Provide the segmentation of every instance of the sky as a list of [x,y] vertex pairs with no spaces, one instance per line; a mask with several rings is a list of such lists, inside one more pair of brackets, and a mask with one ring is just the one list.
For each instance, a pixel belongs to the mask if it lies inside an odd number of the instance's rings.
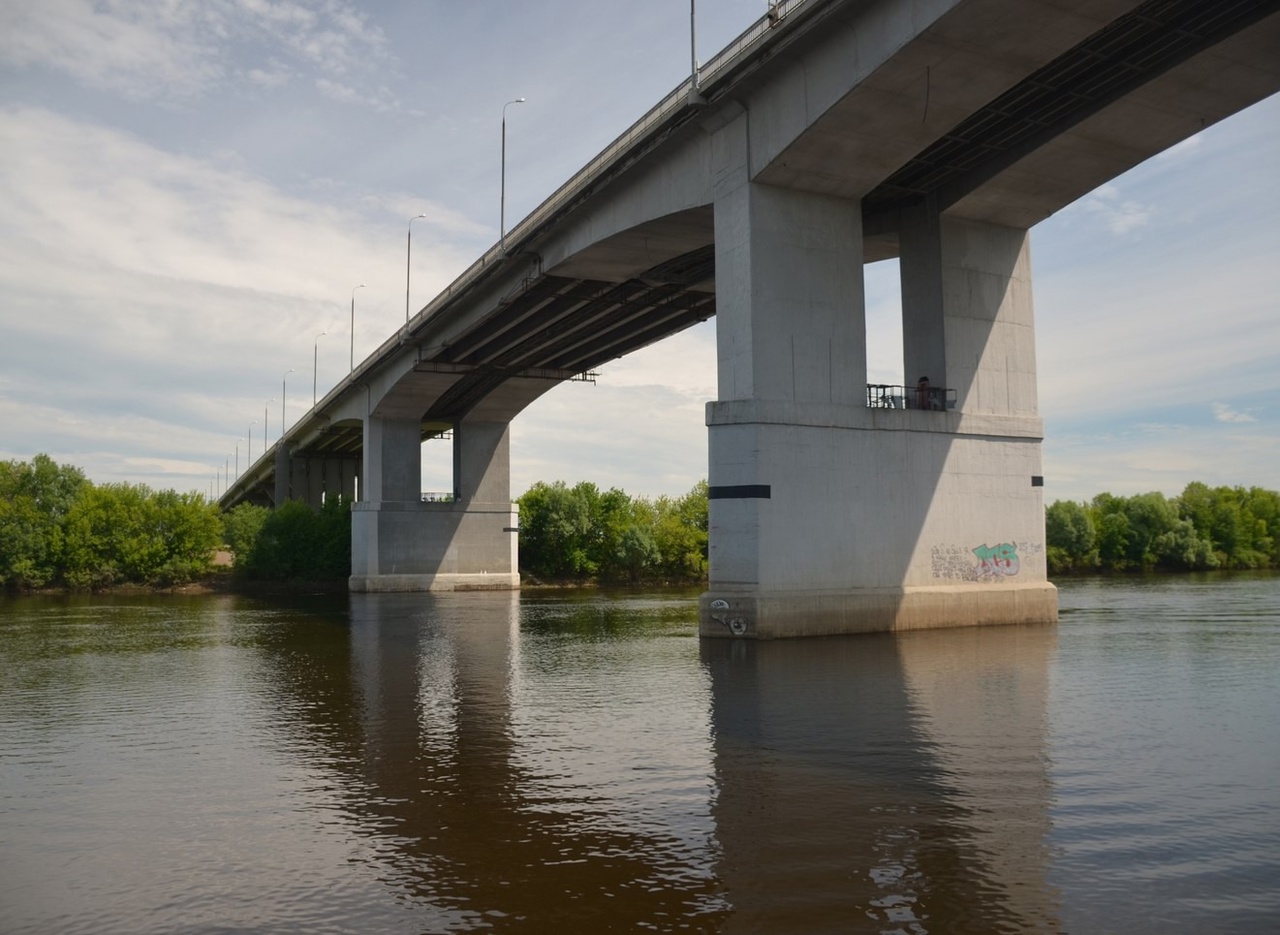
[[[405,226],[413,215],[413,311],[418,310],[499,238],[501,117],[507,106],[506,215],[508,229],[688,75],[690,5],[669,0],[637,4],[604,0],[351,2],[332,0],[0,0],[0,459],[28,460],[39,452],[82,468],[92,480],[216,493],[222,473],[242,470],[280,432],[282,412],[290,425],[336,382],[404,322]],[[1280,486],[1280,99],[1276,96],[1208,129],[1086,196],[1032,229],[1032,246],[1046,501],[1159,490],[1173,495],[1189,483]],[[601,368],[596,384],[563,384],[534,403],[512,423],[512,494],[539,480],[588,481],[638,496],[681,495],[708,473],[704,404],[715,397],[715,319]],[[897,266],[893,261],[866,267],[869,381],[902,382]],[[701,0],[697,4],[698,57],[708,59],[764,12],[766,0]],[[448,442],[424,444],[424,490],[450,489]]]

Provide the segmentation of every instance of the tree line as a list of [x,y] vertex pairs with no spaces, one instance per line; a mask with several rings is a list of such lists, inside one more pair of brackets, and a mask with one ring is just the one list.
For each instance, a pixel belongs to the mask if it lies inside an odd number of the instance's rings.
[[570,488],[562,480],[553,483],[537,482],[519,498],[519,552],[521,572],[536,579],[565,581],[591,579],[609,582],[669,581],[702,581],[707,575],[708,485],[702,480],[682,497],[633,498],[615,487],[602,492],[595,484],[583,481]]
[[[0,586],[17,590],[47,587],[98,588],[121,584],[165,585],[186,583],[209,573],[213,551],[224,546],[233,553],[237,576],[262,580],[338,580],[349,575],[351,556],[350,502],[331,497],[319,511],[293,500],[274,510],[243,503],[224,515],[199,492],[154,491],[139,483],[92,484],[78,467],[58,464],[42,453],[29,461],[0,461]],[[1174,498],[1155,492],[1122,497],[1103,492],[1087,502],[1057,501],[1046,509],[1046,549],[1049,574],[1127,571],[1280,568],[1280,493],[1257,487],[1212,487],[1196,481]],[[703,480],[682,497],[634,498],[615,487],[602,492],[594,483],[537,482],[520,497],[520,571],[533,581],[694,582],[706,580],[708,552],[708,486]]]
[[42,453],[29,461],[0,461],[0,584],[12,590],[59,586],[81,589],[123,584],[167,585],[188,582],[208,571],[214,550],[222,543],[222,525],[217,506],[198,493],[178,493],[172,490],[154,491],[142,484],[114,483],[95,485],[77,467],[58,464]]
[[124,585],[168,586],[196,581],[210,573],[215,550],[225,547],[233,553],[235,574],[242,579],[276,581],[345,579],[351,571],[350,503],[331,497],[319,512],[294,500],[275,510],[243,503],[224,515],[216,504],[197,492],[154,491],[144,484],[117,483],[93,484],[78,467],[58,464],[43,453],[29,461],[0,461],[0,586],[11,591],[58,587],[82,590]]
[[1104,492],[1087,502],[1057,501],[1046,508],[1046,557],[1050,574],[1108,571],[1246,569],[1280,567],[1280,493],[1257,487],[1212,487],[1193,481],[1180,495],[1170,498],[1156,492],[1120,497]]

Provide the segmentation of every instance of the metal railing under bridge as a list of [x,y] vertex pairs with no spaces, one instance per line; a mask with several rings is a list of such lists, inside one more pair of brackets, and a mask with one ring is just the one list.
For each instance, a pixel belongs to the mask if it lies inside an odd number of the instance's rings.
[[877,384],[867,384],[867,404],[868,408],[887,409],[914,409],[940,411],[955,409],[957,397],[956,390],[951,388],[933,386],[924,381],[912,386]]

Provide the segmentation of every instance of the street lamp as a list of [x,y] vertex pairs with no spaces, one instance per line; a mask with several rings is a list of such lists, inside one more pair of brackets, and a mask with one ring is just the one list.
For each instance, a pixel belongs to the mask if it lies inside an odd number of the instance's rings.
[[351,296],[350,343],[350,372],[354,371],[354,301],[355,291],[366,286],[364,284],[359,284],[352,289]]
[[700,79],[696,51],[696,0],[691,0],[690,5],[690,25],[691,47],[691,80],[692,90],[696,93],[699,89]]
[[264,405],[264,418],[263,422],[264,428],[264,446],[263,451],[265,455],[268,444],[268,411],[270,403],[274,402],[274,398],[269,398]]
[[501,155],[500,188],[500,237],[501,251],[505,257],[506,252],[505,241],[505,160],[506,118],[506,108],[511,105],[525,102],[525,98],[520,97],[504,104],[502,110]]
[[410,219],[408,224],[407,235],[406,276],[406,325],[408,325],[410,316],[410,268],[411,246],[411,229],[412,221],[418,219],[427,217],[427,214],[420,214]]
[[317,390],[318,354],[318,341],[319,337],[326,336],[328,331],[323,331],[317,335],[313,344],[313,408],[315,407]]
[[295,372],[294,368],[291,368],[282,374],[282,396],[281,401],[282,405],[281,432],[280,439],[282,443],[286,425],[286,406],[287,378],[288,374]]
[[248,445],[246,459],[247,457],[247,468],[252,462],[251,454],[252,438],[252,427],[256,422],[258,420],[252,420],[249,424],[249,431],[247,437]]

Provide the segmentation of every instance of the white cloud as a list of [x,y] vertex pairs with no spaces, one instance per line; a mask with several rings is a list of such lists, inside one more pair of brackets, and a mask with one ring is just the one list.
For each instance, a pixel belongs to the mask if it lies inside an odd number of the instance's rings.
[[[86,87],[109,90],[131,99],[181,101],[221,87],[235,74],[260,87],[279,87],[287,81],[291,70],[280,63],[284,58],[322,75],[353,77],[388,59],[386,37],[351,4],[335,0],[309,4],[276,0],[100,0],[42,0],[38,3],[0,4],[0,60],[17,67],[39,67],[67,74]],[[390,107],[385,88],[373,96]]]
[[293,70],[279,62],[271,61],[266,68],[255,67],[248,70],[247,76],[253,84],[266,88],[272,89],[281,87],[289,83],[294,75]]
[[[0,268],[8,300],[0,310],[0,365],[7,378],[0,388],[6,448],[17,458],[44,450],[85,467],[93,477],[113,478],[123,462],[102,457],[103,450],[130,451],[153,465],[192,461],[214,468],[279,390],[282,371],[290,368],[290,421],[306,407],[314,350],[321,394],[348,370],[350,289],[359,282],[355,353],[360,360],[404,320],[403,214],[353,198],[347,208],[292,196],[244,172],[156,149],[128,135],[32,109],[0,111]],[[438,220],[415,229],[414,299],[422,304],[472,261],[472,249],[440,240],[457,214],[419,198],[413,206]],[[155,487],[183,484],[179,476],[134,475]],[[278,433],[278,409],[268,417]]]
[[208,42],[190,28],[174,28],[172,19],[190,20],[193,11],[180,12],[183,7],[154,5],[149,15],[145,7],[132,12],[118,5],[95,4],[87,0],[43,0],[39,3],[7,3],[0,6],[0,60],[18,67],[36,65],[67,73],[85,86],[109,88],[133,99],[165,95],[181,96],[194,93],[218,81],[223,73],[222,63],[212,53]]
[[1135,200],[1122,198],[1118,185],[1108,184],[1100,187],[1083,200],[1084,209],[1101,217],[1107,228],[1114,234],[1122,236],[1147,225],[1152,215],[1152,209]]
[[317,90],[326,97],[339,103],[367,107],[384,113],[397,111],[401,106],[393,94],[384,87],[367,92],[341,82],[319,77],[315,83]]
[[1236,411],[1226,404],[1215,401],[1212,405],[1215,420],[1228,423],[1253,423],[1257,421],[1255,417],[1245,412]]

